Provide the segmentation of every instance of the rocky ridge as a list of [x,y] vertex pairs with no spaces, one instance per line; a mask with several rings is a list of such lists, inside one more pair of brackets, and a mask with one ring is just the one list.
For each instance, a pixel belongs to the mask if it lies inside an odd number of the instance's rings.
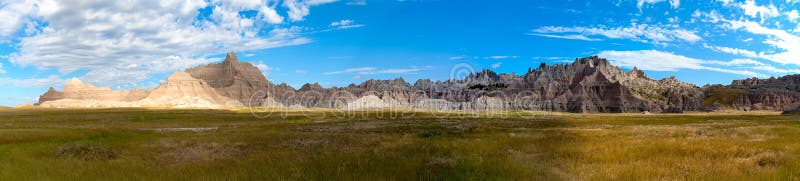
[[731,84],[726,86],[720,85],[712,85],[704,86],[703,89],[708,95],[706,101],[704,102],[705,106],[712,107],[716,109],[724,108],[728,108],[747,111],[750,110],[782,110],[790,108],[794,103],[800,103],[800,75],[789,75],[777,78],[773,77],[765,79],[752,78],[740,80],[734,80]]
[[[507,110],[511,109],[574,112],[675,112],[707,110],[715,104],[709,105],[707,95],[718,95],[713,91],[680,81],[672,77],[654,81],[637,68],[627,72],[612,65],[605,59],[595,56],[575,59],[571,64],[548,65],[543,63],[521,75],[511,74],[499,74],[489,70],[470,73],[465,78],[441,81],[422,79],[411,84],[400,78],[392,80],[371,80],[343,87],[324,88],[316,83],[306,84],[297,89],[285,84],[276,85],[266,79],[256,67],[246,62],[239,62],[235,53],[230,52],[224,62],[200,66],[173,74],[167,82],[153,90],[116,91],[105,88],[98,88],[70,81],[61,92],[52,88],[40,97],[39,104],[46,107],[70,107],[65,102],[72,104],[82,101],[95,101],[91,105],[103,105],[112,100],[111,107],[168,106],[197,107],[231,107],[244,106],[289,107],[297,108],[312,107],[347,109],[391,108],[415,108],[441,110]],[[734,106],[750,106],[754,109],[777,109],[799,100],[795,96],[799,90],[797,79],[781,78],[773,80],[746,80],[736,81],[730,86],[721,88],[770,90],[765,93],[757,91],[732,101]]]

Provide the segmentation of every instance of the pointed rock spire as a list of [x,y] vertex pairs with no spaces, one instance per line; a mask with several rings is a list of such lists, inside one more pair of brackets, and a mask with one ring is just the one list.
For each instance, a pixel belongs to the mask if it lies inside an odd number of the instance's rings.
[[234,63],[237,62],[238,62],[238,58],[235,52],[231,51],[232,52],[227,53],[225,61]]

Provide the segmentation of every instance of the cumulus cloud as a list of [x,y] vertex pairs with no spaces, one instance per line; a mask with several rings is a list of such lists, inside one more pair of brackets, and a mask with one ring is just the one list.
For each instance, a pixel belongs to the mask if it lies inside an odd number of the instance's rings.
[[[9,62],[23,66],[32,66],[42,70],[55,69],[62,73],[68,73],[83,70],[88,71],[82,78],[88,82],[105,86],[132,83],[148,80],[151,74],[178,70],[219,60],[207,57],[231,51],[245,51],[303,44],[310,42],[307,38],[300,36],[304,28],[292,26],[267,26],[284,23],[284,18],[274,8],[282,3],[278,1],[255,1],[243,0],[221,1],[150,0],[136,1],[77,1],[27,0],[4,3],[0,8],[0,27],[0,40],[7,41],[13,40],[16,51],[10,55]],[[333,0],[286,0],[281,4],[287,8],[289,19],[300,22],[309,12],[309,7],[334,2]],[[207,18],[198,18],[200,9],[210,9],[211,13]],[[245,11],[253,11],[257,14],[251,17],[240,15]],[[20,34],[27,27],[34,27],[34,31],[24,34]]]
[[347,74],[359,74],[363,75],[384,74],[415,74],[425,70],[428,70],[432,68],[432,66],[413,66],[410,68],[398,68],[384,69],[380,69],[373,67],[366,67],[350,68],[338,71],[328,72],[322,74],[326,75]]
[[787,17],[790,21],[794,21],[793,22],[798,20],[799,17],[800,19],[800,12],[799,14],[798,10],[792,10],[790,11],[785,13]]
[[646,43],[651,42],[655,43],[664,42],[684,41],[689,42],[696,42],[703,39],[695,33],[695,32],[674,27],[666,27],[643,24],[634,24],[628,27],[605,28],[599,27],[566,27],[548,26],[542,27],[532,30],[532,35],[540,36],[547,35],[546,37],[574,39],[593,41],[598,40],[590,36],[600,36],[612,39],[627,39]]
[[708,64],[714,64],[718,62],[696,59],[674,54],[672,53],[653,50],[640,50],[636,51],[603,51],[597,55],[609,59],[615,65],[626,67],[637,67],[642,70],[663,71],[677,71],[683,69],[700,70],[704,70],[750,76],[757,76],[762,77],[763,75],[750,71],[744,70],[733,70],[708,66]]
[[744,10],[744,14],[751,17],[759,17],[763,20],[769,18],[776,17],[780,15],[780,13],[777,8],[773,5],[765,6],[760,6],[756,4],[755,0],[748,0],[743,3],[739,4],[739,7]]

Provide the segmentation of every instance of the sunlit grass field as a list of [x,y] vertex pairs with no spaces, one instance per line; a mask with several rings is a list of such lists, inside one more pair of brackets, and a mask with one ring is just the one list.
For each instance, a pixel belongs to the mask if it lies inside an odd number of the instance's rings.
[[294,111],[286,113],[268,113],[260,111],[254,115],[248,110],[95,109],[81,110],[39,109],[34,108],[16,109],[0,108],[0,180],[282,180],[685,180],[800,180],[800,117],[782,116],[772,112],[746,112],[667,114],[576,114],[515,111],[488,113],[444,113],[373,111],[343,113],[331,110]]

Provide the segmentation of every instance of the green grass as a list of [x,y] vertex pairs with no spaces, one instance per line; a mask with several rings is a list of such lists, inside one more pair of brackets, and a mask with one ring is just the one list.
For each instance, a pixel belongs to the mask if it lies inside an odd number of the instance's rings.
[[[83,110],[35,109],[0,109],[0,180],[363,180],[668,180],[800,180],[800,119],[768,112],[650,115],[628,114],[573,114],[515,111],[509,116],[498,113],[402,113],[383,111],[366,111],[347,114],[330,110],[297,111],[281,114],[259,112],[257,117],[245,110],[93,109]],[[178,131],[158,128],[217,128],[212,130]]]

